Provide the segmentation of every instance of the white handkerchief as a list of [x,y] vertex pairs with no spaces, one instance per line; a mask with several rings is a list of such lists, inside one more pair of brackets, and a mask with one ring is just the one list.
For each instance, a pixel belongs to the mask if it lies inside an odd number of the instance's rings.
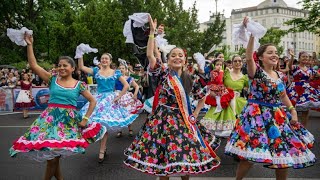
[[97,53],[98,51],[99,50],[95,48],[91,48],[88,44],[85,44],[81,43],[81,44],[77,46],[76,52],[76,56],[73,58],[77,59],[83,57],[83,54],[87,54],[91,52]]
[[198,52],[199,53],[195,53],[193,56],[197,63],[198,65],[199,63],[199,68],[202,70],[204,70],[205,65],[205,61],[206,61],[204,56],[200,53]]
[[10,39],[11,41],[20,46],[27,46],[27,44],[25,40],[24,39],[24,34],[27,33],[27,34],[32,35],[33,33],[33,31],[26,28],[27,27],[23,27],[19,30],[10,28],[7,28],[7,35]]

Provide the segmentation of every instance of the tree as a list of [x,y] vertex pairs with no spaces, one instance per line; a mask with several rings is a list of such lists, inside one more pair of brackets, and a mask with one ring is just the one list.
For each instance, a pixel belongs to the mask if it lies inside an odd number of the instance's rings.
[[[226,27],[225,20],[221,20],[221,16],[220,13],[216,15],[212,15],[211,17],[215,17],[215,18],[209,25],[208,29],[205,30],[203,34],[202,47],[202,49],[206,52],[214,45],[219,45],[222,41],[223,37],[223,33],[225,30],[225,25]],[[226,49],[225,47],[224,49]]]
[[284,49],[283,46],[279,45],[281,43],[281,39],[284,35],[288,34],[286,33],[288,32],[280,29],[275,28],[271,28],[269,29],[268,29],[264,37],[261,38],[259,42],[260,42],[261,45],[269,43],[276,45],[278,52],[278,54],[282,54]]
[[320,35],[320,15],[319,17],[320,11],[320,1],[318,0],[302,0],[302,1],[298,3],[303,3],[303,8],[301,9],[305,10],[305,14],[307,14],[309,15],[305,18],[295,18],[291,20],[286,22],[286,24],[294,26],[289,30],[292,32],[300,32],[307,31],[312,32],[316,34]]

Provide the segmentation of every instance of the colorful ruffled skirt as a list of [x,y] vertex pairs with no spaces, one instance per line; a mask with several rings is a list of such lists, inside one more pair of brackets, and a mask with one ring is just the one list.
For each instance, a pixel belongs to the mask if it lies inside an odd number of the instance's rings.
[[32,97],[32,95],[30,91],[31,90],[20,90],[20,91],[16,100],[15,105],[16,108],[28,108],[32,107],[36,105]]
[[299,111],[306,111],[312,108],[319,108],[320,106],[320,89],[316,89],[314,83],[311,85],[313,85],[312,87],[308,81],[301,81],[299,82],[292,82],[290,86],[287,89],[287,93],[289,98],[293,105],[295,105],[296,109]]
[[[205,150],[187,127],[178,108],[170,108],[170,106],[159,104],[154,114],[148,118],[146,122],[130,146],[126,149],[125,154],[127,158],[124,162],[127,166],[131,167],[139,171],[159,176],[169,176],[173,174],[197,174],[211,171],[217,168],[220,164],[219,158],[211,156],[209,152]],[[219,146],[220,140],[211,134],[199,122],[198,126],[202,136],[214,150]]]
[[[128,92],[121,97],[118,103],[122,106],[126,108],[129,112],[131,114],[138,114],[142,111],[143,105],[141,101],[137,99],[134,99],[133,94],[134,93]],[[116,93],[120,93],[120,91],[116,91]]]
[[225,150],[225,154],[244,160],[261,163],[266,163],[265,167],[272,168],[286,168],[290,167],[295,168],[304,168],[313,165],[316,160],[315,155],[309,150],[313,145],[314,139],[313,135],[300,124],[298,123],[291,125],[287,115],[283,108],[279,107],[270,107],[264,106],[254,103],[249,103],[243,110],[227,143]]
[[[117,97],[118,93],[114,92],[106,92],[108,93],[103,93],[95,95],[95,100],[96,98],[97,103],[92,114],[89,118],[89,123],[94,122],[100,123],[107,128],[107,132],[111,132],[120,131],[123,127],[127,127],[128,125],[132,124],[134,120],[138,117],[138,114],[131,114],[120,102],[116,103],[113,102],[116,97]],[[82,108],[80,111],[81,116],[84,116],[87,111],[89,104],[90,103],[86,103]]]
[[40,162],[52,159],[59,156],[64,157],[80,153],[84,153],[89,144],[101,139],[106,132],[106,129],[98,123],[91,123],[85,128],[77,127],[82,120],[75,108],[70,108],[61,106],[59,107],[49,107],[41,113],[41,114],[32,124],[25,134],[17,139],[13,144],[9,151],[11,156],[15,158],[18,154]]

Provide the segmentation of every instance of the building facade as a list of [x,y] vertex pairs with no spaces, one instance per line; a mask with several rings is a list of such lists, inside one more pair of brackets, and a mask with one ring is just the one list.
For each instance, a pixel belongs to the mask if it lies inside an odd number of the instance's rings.
[[[226,37],[223,43],[229,46],[232,52],[237,52],[240,48],[240,46],[232,44],[232,29],[234,24],[238,24],[242,22],[243,18],[246,16],[252,17],[256,21],[268,29],[272,27],[277,28],[283,30],[289,30],[290,26],[283,24],[287,21],[298,17],[303,18],[308,16],[308,12],[300,9],[289,7],[287,5],[283,0],[265,0],[258,5],[253,7],[237,9],[232,10],[230,18],[226,18]],[[305,31],[306,32],[289,33],[283,37],[279,45],[283,46],[285,50],[283,55],[286,55],[288,49],[295,49],[295,52],[306,51],[310,53],[315,52],[320,53],[320,38],[313,33]],[[205,22],[201,27],[205,30]]]

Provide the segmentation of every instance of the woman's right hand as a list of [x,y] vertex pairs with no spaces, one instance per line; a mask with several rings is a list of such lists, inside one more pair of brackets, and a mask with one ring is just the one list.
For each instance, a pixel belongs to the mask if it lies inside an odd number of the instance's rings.
[[155,30],[157,27],[157,19],[155,19],[153,20],[150,14],[148,17],[150,29],[150,32],[155,32]]
[[249,21],[249,17],[245,16],[247,17],[244,17],[243,24],[245,28],[246,28]]
[[33,41],[33,36],[26,33],[24,35],[24,39],[28,45],[32,45],[34,40]]

